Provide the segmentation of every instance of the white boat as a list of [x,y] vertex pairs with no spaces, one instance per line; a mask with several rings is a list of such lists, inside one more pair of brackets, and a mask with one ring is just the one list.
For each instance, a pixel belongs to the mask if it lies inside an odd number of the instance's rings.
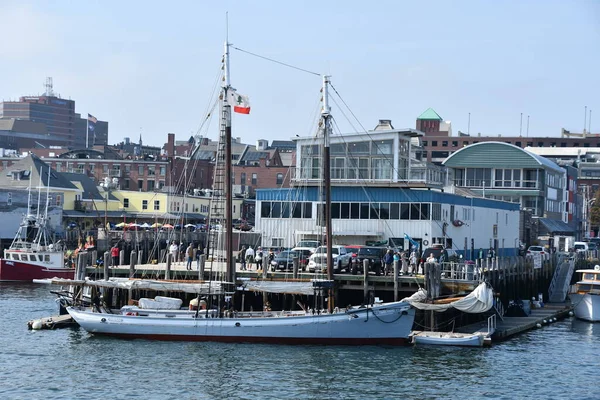
[[[391,345],[408,344],[415,313],[409,302],[404,301],[338,309],[305,309],[293,311],[271,311],[266,304],[264,310],[258,313],[233,310],[226,296],[215,296],[209,285],[208,292],[198,291],[198,298],[204,294],[211,303],[206,310],[152,310],[127,306],[116,313],[97,312],[100,306],[93,310],[68,307],[67,310],[79,325],[90,333],[130,338],[141,338],[165,340],[281,343],[286,344]],[[233,254],[231,235],[233,234],[231,212],[231,175],[230,149],[226,146],[231,144],[231,101],[238,109],[241,102],[247,106],[245,97],[236,95],[229,83],[229,43],[225,45],[224,84],[221,95],[221,139],[225,145],[225,157],[217,157],[225,161],[225,203],[224,210],[226,225],[220,233],[226,237],[223,241],[214,240],[225,244],[225,254]],[[323,100],[320,127],[322,131],[324,147],[323,151],[325,192],[325,208],[330,210],[331,198],[329,183],[329,138],[331,127],[331,119],[328,96],[329,77],[323,76]],[[310,294],[332,297],[332,256],[327,259],[328,280],[310,283]],[[271,285],[258,285],[263,287],[252,287],[250,283],[243,285],[246,290],[258,290],[282,293],[305,293],[296,282],[283,282],[276,288]],[[224,257],[227,265],[220,287],[230,288],[226,294],[232,296],[234,288],[235,257]],[[326,233],[328,246],[327,254],[332,254],[331,247],[332,242],[330,216],[328,216]]]
[[592,322],[600,322],[600,265],[596,265],[593,269],[589,269],[577,270],[576,272],[582,274],[581,280],[572,286],[569,294],[573,308],[575,317],[584,320]]
[[342,345],[398,345],[407,344],[414,318],[414,310],[407,303],[397,302],[347,310],[332,313],[314,314],[302,311],[290,312],[264,312],[256,313],[244,312],[234,313],[227,317],[218,314],[217,310],[202,310],[198,311],[180,310],[149,310],[131,306],[124,307],[118,315],[80,310],[72,307],[67,308],[68,312],[82,328],[91,333],[126,338],[139,338],[161,340],[238,342],[255,342],[275,344],[319,344]]
[[474,334],[465,334],[449,332],[435,332],[423,331],[413,335],[413,343],[420,345],[441,345],[452,346],[475,347],[482,347],[486,336],[478,333]]

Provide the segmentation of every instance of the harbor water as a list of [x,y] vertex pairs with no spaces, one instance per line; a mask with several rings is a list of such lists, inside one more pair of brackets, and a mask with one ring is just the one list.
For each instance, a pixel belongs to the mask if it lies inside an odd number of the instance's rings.
[[50,287],[45,285],[0,283],[0,399],[325,399],[520,399],[599,399],[600,390],[596,384],[600,362],[600,325],[569,319],[521,335],[488,348],[414,347],[283,346],[276,345],[167,342],[116,339],[93,336],[78,328],[31,332],[27,327],[28,320],[57,314],[57,306]]

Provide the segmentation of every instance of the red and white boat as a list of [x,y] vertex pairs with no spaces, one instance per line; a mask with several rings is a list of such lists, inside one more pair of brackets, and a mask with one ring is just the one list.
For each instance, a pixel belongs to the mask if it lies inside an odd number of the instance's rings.
[[22,222],[10,247],[4,251],[4,256],[0,261],[0,281],[30,281],[34,279],[57,278],[74,279],[75,268],[65,267],[63,246],[60,242],[54,243],[51,235],[46,225],[44,216],[39,219],[32,215],[28,215]]

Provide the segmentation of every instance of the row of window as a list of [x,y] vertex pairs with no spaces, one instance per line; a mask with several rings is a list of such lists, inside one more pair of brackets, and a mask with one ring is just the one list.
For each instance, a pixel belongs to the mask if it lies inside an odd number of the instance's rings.
[[[160,209],[160,200],[154,200],[153,205],[153,210],[155,211],[159,211]],[[144,210],[148,210],[149,200],[142,200],[141,203],[141,209]],[[129,208],[130,204],[130,202],[129,198],[124,198],[123,201],[123,207],[125,208]]]
[[[100,164],[98,163],[89,163],[91,164],[81,163],[67,162],[65,172],[69,172],[84,173],[87,165],[88,170],[93,174],[95,169],[99,168]],[[145,175],[152,176],[156,175],[157,171],[160,176],[166,176],[166,165],[154,166],[156,165],[138,165],[138,175]],[[120,164],[113,164],[111,169],[109,164],[102,164],[102,171],[109,176],[120,176],[121,166]],[[63,172],[63,164],[60,162],[55,162],[54,167],[57,172]],[[131,171],[131,164],[124,164],[124,172],[128,175]]]
[[[274,182],[278,185],[282,185],[284,182],[284,174],[282,173],[277,173],[276,176],[276,182]],[[242,185],[247,185],[247,175],[245,172],[241,172],[243,173],[240,173],[240,177],[239,184]],[[257,185],[258,177],[257,173],[252,173],[251,178],[251,185]],[[232,178],[233,183],[235,183],[235,178],[233,175]]]
[[[569,147],[569,143],[565,142],[551,142],[546,144],[545,142],[537,142],[537,147],[560,147],[564,148]],[[580,142],[572,142],[571,147],[600,147],[600,141],[593,146],[588,142],[578,143]],[[451,147],[459,147],[459,141],[441,141],[441,147],[449,147],[449,142],[451,145]],[[471,144],[476,144],[480,141],[475,141],[471,142],[466,140],[462,142],[462,148]],[[514,145],[518,147],[523,147],[523,142],[519,141],[515,141]],[[434,140],[435,141],[431,141],[431,147],[437,147],[439,142]],[[534,147],[534,142],[526,142],[526,147]],[[422,143],[423,147],[428,147],[429,142],[424,140]],[[513,144],[511,141],[504,141],[502,143]]]
[[[332,202],[331,207],[331,215],[332,219],[374,219],[397,220],[441,220],[442,216],[440,203],[393,203],[383,202],[369,203],[347,202]],[[312,218],[312,212],[311,203],[307,202],[298,202],[294,203],[290,202],[268,201],[261,202],[261,217],[266,218]],[[318,204],[317,208],[318,218],[322,215],[323,204]]]
[[[13,253],[9,255],[11,256],[12,260],[19,261],[27,261],[38,262],[36,261],[43,262],[50,262],[50,255],[48,254],[42,255],[38,254],[36,260],[36,255],[34,254],[17,254]],[[29,255],[29,259],[28,261],[28,257]]]

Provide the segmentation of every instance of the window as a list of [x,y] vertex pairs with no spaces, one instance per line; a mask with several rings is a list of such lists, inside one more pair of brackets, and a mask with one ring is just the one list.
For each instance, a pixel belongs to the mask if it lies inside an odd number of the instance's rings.
[[140,190],[140,192],[143,188],[143,180],[139,180],[137,181],[138,183],[138,190]]
[[152,180],[148,180],[147,183],[147,191],[151,191],[154,190],[155,183],[156,182]]
[[244,172],[243,171],[240,175],[240,184],[242,185],[246,185],[246,173]]
[[149,165],[148,168],[148,175],[150,176],[154,176],[155,174],[155,166],[151,165]]
[[142,200],[142,210],[147,210],[148,208],[148,200]]
[[61,206],[62,204],[62,196],[58,194],[56,196],[56,206]]
[[56,171],[58,172],[62,172],[62,163],[57,162],[55,166]]
[[129,179],[125,179],[124,182],[124,188],[125,190],[129,190],[130,186],[130,181]]
[[124,208],[128,208],[129,206],[129,200],[128,198],[124,198],[123,200],[123,204]]
[[278,185],[282,185],[283,183],[283,173],[277,173],[276,180],[276,184]]
[[131,166],[130,164],[126,164],[125,167],[125,173],[128,174],[129,174],[131,170]]
[[103,164],[103,173],[107,174],[109,170],[109,165],[107,164]]
[[252,185],[256,185],[257,183],[257,175],[256,173],[252,173],[252,176],[251,181]]
[[144,175],[144,167],[143,165],[139,165],[138,168],[138,175]]
[[438,146],[438,142],[436,141],[432,141],[432,147],[437,147]]
[[[154,200],[154,211],[159,211],[160,209],[160,200]],[[187,204],[186,205],[187,207]]]

